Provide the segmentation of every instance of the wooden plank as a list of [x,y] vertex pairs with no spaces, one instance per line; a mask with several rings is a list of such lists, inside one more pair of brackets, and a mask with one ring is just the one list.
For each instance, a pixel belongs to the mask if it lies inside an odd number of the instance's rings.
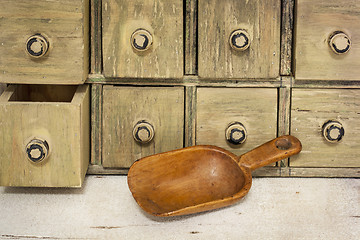
[[292,69],[292,53],[293,37],[294,15],[294,4],[295,0],[282,0],[282,14],[281,37],[281,50],[280,71],[280,75],[284,76],[288,76],[293,74]]
[[[316,1],[308,0],[297,0],[297,8],[295,48],[295,64],[296,68],[295,75],[296,79],[313,80],[358,80],[360,73],[360,63],[359,59],[360,53],[360,17],[360,2],[356,0],[345,1],[329,0],[320,0]],[[329,43],[329,39],[332,34],[338,31],[342,31],[347,34],[351,41],[351,47],[347,53],[337,54],[332,51]]]
[[[225,78],[275,78],[279,76],[280,54],[281,0],[257,1],[217,0],[199,0],[198,41],[199,53],[198,73],[201,78],[208,78],[212,79]],[[233,31],[238,29],[244,29],[249,35],[250,47],[243,51],[238,51],[231,48],[229,41],[230,36]]]
[[202,79],[195,75],[191,75],[183,76],[183,78],[174,79],[160,78],[155,79],[147,78],[113,78],[105,77],[97,75],[91,75],[87,83],[91,83],[125,85],[137,85],[141,86],[145,85],[152,86],[170,86],[168,85],[177,86],[195,86],[218,87],[263,87],[268,88],[281,86],[281,82],[280,78],[276,79],[233,79],[229,78],[219,79]]
[[[359,159],[360,153],[359,133],[360,129],[359,123],[360,117],[359,107],[360,101],[360,90],[346,89],[293,89],[292,95],[291,118],[291,134],[299,138],[303,145],[303,150],[299,155],[290,158],[290,167],[359,167],[360,163]],[[330,120],[338,121],[343,125],[345,132],[343,139],[337,143],[331,143],[325,140],[322,134],[322,126]]]
[[[80,105],[80,144],[79,143],[80,159],[77,161],[80,161],[80,186],[82,186],[87,172],[88,167],[90,163],[91,147],[91,141],[90,137],[91,131],[91,125],[90,118],[91,120],[90,100],[91,92],[89,85],[80,85],[74,100],[78,97],[78,103],[76,103]],[[73,160],[76,161],[76,159]]]
[[91,41],[90,48],[91,56],[90,73],[93,74],[98,74],[102,72],[102,38],[101,31],[102,27],[101,12],[101,0],[90,0],[91,7],[90,18],[91,28],[90,26],[91,36]]
[[293,168],[289,168],[289,176],[292,177],[318,177],[345,178],[343,177],[350,178],[359,178],[360,176],[360,168],[311,168],[305,167],[307,168],[291,167]]
[[[136,0],[132,1],[122,0],[103,0],[102,12],[103,20],[103,47],[104,75],[107,77],[123,77],[146,78],[179,78],[183,76],[184,69],[183,10],[183,1],[179,0]],[[137,51],[131,45],[131,37],[133,33],[139,29],[143,29],[149,32],[152,37],[152,45],[147,51]]]
[[[81,84],[86,80],[89,70],[89,1],[81,0],[28,1],[24,0],[15,1],[9,0],[4,0],[1,2],[5,7],[0,9],[0,28],[1,32],[0,41],[0,82],[11,83],[57,84]],[[38,58],[30,57],[26,52],[26,43],[29,37],[38,34],[40,34],[48,40],[48,52],[42,57]]]
[[187,75],[196,75],[197,73],[197,15],[198,1],[196,0],[186,0],[185,5],[186,3],[185,26],[185,50],[184,55],[185,53],[185,68],[184,73]]
[[102,95],[103,85],[101,84],[92,84],[91,87],[91,161],[90,159],[91,164],[100,165],[101,165],[102,157]]
[[[284,76],[281,79],[282,85],[283,86],[278,89],[278,136],[285,135],[289,135],[290,133],[290,113],[291,99],[291,95],[292,77],[288,77]],[[289,165],[288,163],[288,159],[285,159],[278,162],[278,163],[280,167],[285,167]]]
[[[142,157],[183,147],[184,125],[184,89],[181,87],[125,87],[104,86],[103,97],[103,144],[102,161],[104,167],[127,168],[131,166],[134,161]],[[155,134],[152,140],[147,143],[140,143],[134,140],[133,131],[135,126],[141,121],[145,121],[152,125]]]
[[189,86],[185,87],[185,124],[184,129],[185,127],[184,143],[184,147],[192,146],[196,144],[195,140],[196,134],[196,98],[197,100],[196,93],[196,87],[194,86]]
[[295,79],[293,86],[295,88],[359,88],[360,82],[359,80],[335,80],[337,81],[331,80],[297,80]]

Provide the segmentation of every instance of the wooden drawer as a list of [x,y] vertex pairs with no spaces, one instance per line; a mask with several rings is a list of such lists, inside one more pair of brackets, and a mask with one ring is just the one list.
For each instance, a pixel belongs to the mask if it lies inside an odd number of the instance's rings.
[[347,1],[325,0],[316,1],[308,0],[297,0],[296,16],[295,61],[295,75],[296,79],[316,80],[359,80],[360,70],[360,6],[360,1]]
[[[238,155],[242,154],[276,137],[277,131],[277,89],[253,88],[198,88],[197,95],[196,144],[215,145],[226,149]],[[245,132],[246,140],[243,138]]]
[[0,98],[0,146],[0,186],[63,187],[81,187],[89,162],[89,93],[88,86],[71,86],[21,85],[17,86],[13,85],[7,88]]
[[360,113],[359,109],[360,103],[360,90],[340,89],[294,89],[292,95],[291,124],[291,134],[299,138],[303,144],[303,149],[300,155],[290,158],[290,166],[295,167],[360,167],[360,139],[359,135],[360,129]]
[[204,78],[275,78],[279,76],[280,44],[281,0],[255,1],[221,0],[199,0],[198,13],[199,34],[198,41],[199,53],[198,71],[199,77]]
[[88,28],[89,16],[89,1],[83,0],[55,0],[51,1],[1,0],[2,7],[0,11],[0,82],[12,83],[39,84],[81,84],[86,80],[89,69],[89,41]]
[[122,0],[104,0],[102,5],[103,13],[103,49],[104,75],[107,77],[152,78],[178,78],[183,77],[183,1],[179,0],[136,0],[132,1]]
[[126,87],[104,86],[103,95],[103,167],[126,168],[130,167],[135,160],[150,155],[184,147],[183,146],[184,118],[184,89],[181,87]]

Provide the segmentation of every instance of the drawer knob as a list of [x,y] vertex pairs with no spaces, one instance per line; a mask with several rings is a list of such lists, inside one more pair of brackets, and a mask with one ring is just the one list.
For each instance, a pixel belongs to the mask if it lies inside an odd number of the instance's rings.
[[244,30],[240,29],[232,32],[229,39],[230,46],[235,50],[242,51],[244,51],[249,48],[250,44],[250,39],[249,34]]
[[225,137],[228,142],[235,145],[239,145],[242,144],[246,141],[247,137],[247,133],[246,129],[242,123],[238,122],[233,122],[229,124],[225,131]]
[[132,34],[131,39],[131,44],[134,50],[135,49],[137,51],[145,51],[149,49],[152,45],[153,41],[152,36],[149,31],[148,31],[144,29],[138,29]]
[[30,161],[34,163],[38,163],[43,161],[48,157],[49,153],[49,146],[47,142],[47,141],[37,138],[35,138],[29,142],[26,146],[26,153],[27,157]]
[[344,135],[344,129],[341,123],[337,121],[331,120],[330,120],[323,125],[322,130],[323,137],[329,142],[331,143],[335,143],[340,142]]
[[133,130],[133,137],[137,142],[142,143],[149,143],[154,137],[155,132],[153,126],[149,123],[146,121],[139,121],[135,126]]
[[351,41],[347,34],[344,34],[346,33],[339,31],[337,31],[332,34],[331,35],[329,39],[329,45],[333,52],[337,54],[343,54],[349,51],[349,50],[351,46]]
[[49,43],[47,39],[43,36],[40,34],[36,34],[32,36],[28,38],[28,39],[26,42],[26,51],[28,54],[30,56],[34,58],[39,58],[43,56],[47,53],[49,47]]

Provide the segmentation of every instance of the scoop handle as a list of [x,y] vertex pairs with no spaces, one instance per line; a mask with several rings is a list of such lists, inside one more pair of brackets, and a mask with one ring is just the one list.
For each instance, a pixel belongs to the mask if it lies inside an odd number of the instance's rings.
[[297,154],[301,151],[302,147],[301,143],[296,137],[288,135],[284,135],[274,139],[244,154],[239,157],[238,164],[245,167],[250,169],[252,171],[258,168],[265,166],[269,164]]

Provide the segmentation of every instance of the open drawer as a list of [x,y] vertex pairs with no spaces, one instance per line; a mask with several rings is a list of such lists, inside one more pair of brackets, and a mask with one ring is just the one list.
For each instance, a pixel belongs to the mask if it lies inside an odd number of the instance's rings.
[[0,186],[63,187],[81,187],[86,173],[89,161],[89,89],[88,85],[74,86],[46,85],[10,85],[3,93],[0,98]]

